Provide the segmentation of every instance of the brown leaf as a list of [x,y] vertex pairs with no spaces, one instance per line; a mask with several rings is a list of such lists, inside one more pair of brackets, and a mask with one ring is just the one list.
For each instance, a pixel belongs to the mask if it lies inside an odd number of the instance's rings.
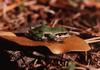
[[14,42],[18,43],[19,45],[26,46],[34,46],[32,47],[39,46],[45,46],[49,48],[49,51],[50,49],[52,53],[57,54],[61,54],[65,52],[72,51],[86,51],[90,50],[90,46],[82,39],[76,36],[72,36],[65,39],[64,42],[58,43],[60,42],[49,42],[45,41],[47,42],[39,41],[33,41],[25,37],[11,36],[1,36],[1,37]]

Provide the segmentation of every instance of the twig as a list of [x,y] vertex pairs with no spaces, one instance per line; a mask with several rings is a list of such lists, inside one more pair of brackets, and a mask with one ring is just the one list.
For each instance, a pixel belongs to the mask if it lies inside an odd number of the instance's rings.
[[95,37],[93,38],[88,39],[84,40],[88,43],[91,43],[100,42],[100,37]]
[[89,41],[85,40],[87,43],[91,43],[100,42],[100,40],[95,40]]
[[53,24],[52,27],[56,27],[54,26],[58,23],[59,19],[55,19],[54,21],[55,22],[51,24]]
[[78,13],[76,14],[71,18],[76,19],[80,16],[81,16],[81,13]]
[[86,41],[92,41],[98,39],[100,40],[100,37],[92,37],[94,38],[86,39]]

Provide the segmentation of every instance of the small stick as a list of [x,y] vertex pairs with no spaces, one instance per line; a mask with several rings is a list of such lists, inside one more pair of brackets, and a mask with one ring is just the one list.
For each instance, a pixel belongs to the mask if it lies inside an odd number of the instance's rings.
[[92,41],[98,39],[100,40],[100,37],[92,37],[94,38],[86,39],[86,41]]
[[89,41],[85,40],[87,43],[91,43],[100,42],[100,40],[95,40]]

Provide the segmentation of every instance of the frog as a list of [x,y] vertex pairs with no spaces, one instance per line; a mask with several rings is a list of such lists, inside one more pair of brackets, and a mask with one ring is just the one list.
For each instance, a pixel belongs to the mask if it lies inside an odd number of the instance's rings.
[[68,30],[67,32],[66,28],[62,27],[51,27],[45,24],[46,25],[43,25],[35,27],[31,27],[30,31],[29,32],[30,37],[34,40],[38,40],[41,41],[45,40],[49,40],[52,41],[50,40],[57,41],[58,41],[57,37],[58,38],[62,35],[67,35],[68,34]]

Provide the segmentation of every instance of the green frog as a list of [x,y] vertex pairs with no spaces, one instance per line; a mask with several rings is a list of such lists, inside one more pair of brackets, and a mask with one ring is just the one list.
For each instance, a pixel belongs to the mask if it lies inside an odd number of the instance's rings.
[[29,34],[31,38],[32,36],[32,39],[37,40],[56,40],[56,38],[62,36],[60,35],[65,35],[69,32],[63,27],[51,27],[47,25],[40,25],[42,26],[35,27],[30,29]]

